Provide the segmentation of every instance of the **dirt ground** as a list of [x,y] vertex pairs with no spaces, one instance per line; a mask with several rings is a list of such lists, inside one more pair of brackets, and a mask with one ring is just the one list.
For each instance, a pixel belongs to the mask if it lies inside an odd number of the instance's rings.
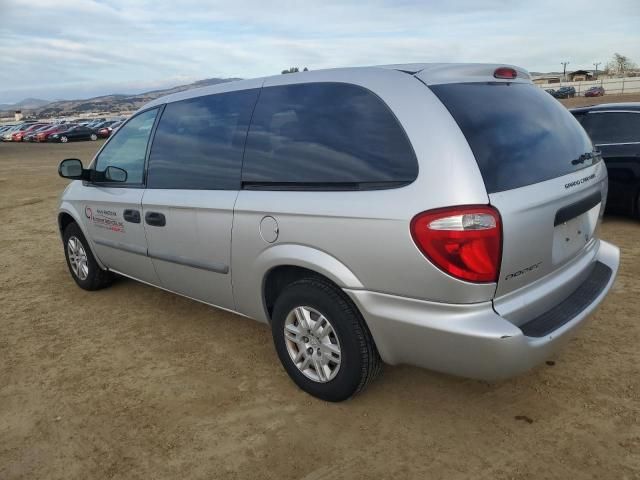
[[79,289],[68,274],[55,222],[57,200],[66,183],[56,175],[57,164],[62,158],[77,157],[87,162],[100,144],[84,142],[64,145],[0,144],[0,425],[0,479],[207,479],[214,478],[315,479],[409,478],[426,479],[640,479],[640,222],[622,218],[606,218],[601,235],[622,249],[622,264],[615,288],[584,329],[552,363],[514,379],[492,384],[442,375],[411,367],[386,367],[383,376],[362,395],[339,405],[316,400],[295,387],[279,364],[266,326],[130,280],[120,280],[109,289],[91,293]]

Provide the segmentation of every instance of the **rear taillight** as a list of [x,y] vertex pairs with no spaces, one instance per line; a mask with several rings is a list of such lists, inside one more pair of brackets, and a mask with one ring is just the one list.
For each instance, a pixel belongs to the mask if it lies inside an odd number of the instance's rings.
[[494,208],[487,206],[463,206],[432,210],[418,214],[412,219],[410,229],[414,241],[423,254],[439,268],[457,278],[472,282],[497,282],[501,257],[502,239],[500,216]]

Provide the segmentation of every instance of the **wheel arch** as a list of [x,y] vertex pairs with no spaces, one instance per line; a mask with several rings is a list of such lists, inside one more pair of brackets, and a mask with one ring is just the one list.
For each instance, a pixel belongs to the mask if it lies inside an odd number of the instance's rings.
[[62,235],[67,226],[72,223],[77,223],[79,224],[73,216],[69,213],[65,211],[63,211],[58,214],[58,221],[59,233]]
[[60,207],[58,214],[57,221],[61,239],[64,231],[64,229],[71,223],[76,223],[82,232],[97,263],[101,268],[106,270],[105,266],[101,261],[96,252],[95,246],[82,221],[80,221],[80,214],[71,204],[65,203]]
[[302,245],[281,244],[264,251],[257,259],[262,266],[261,270],[260,297],[265,319],[270,322],[273,305],[279,293],[290,283],[304,277],[316,277],[328,282],[340,289],[346,288],[355,289],[360,289],[364,288],[357,276],[345,265],[336,258],[322,251]]

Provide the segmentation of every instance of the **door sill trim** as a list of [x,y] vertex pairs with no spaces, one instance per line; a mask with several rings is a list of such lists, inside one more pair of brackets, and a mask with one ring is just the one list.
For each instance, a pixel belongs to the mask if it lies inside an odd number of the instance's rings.
[[249,316],[238,311],[198,299],[185,294],[180,293],[162,286],[145,281],[130,275],[126,274],[115,269],[108,268],[108,270],[114,273],[149,286],[163,290],[170,293],[175,294],[206,305],[231,313],[253,320],[259,321]]
[[146,248],[136,246],[120,242],[102,239],[95,239],[94,237],[93,242],[97,245],[103,246],[135,254],[144,256],[148,256],[148,252]]
[[221,274],[228,274],[229,270],[228,265],[220,264],[213,264],[187,259],[181,257],[151,252],[145,248],[120,242],[102,239],[94,239],[94,242],[98,245],[116,249],[127,252],[148,257],[152,259],[168,262],[189,267],[213,272]]
[[203,262],[199,262],[194,260],[188,259],[182,257],[164,254],[148,251],[147,254],[152,259],[163,261],[194,268],[221,274],[227,274],[229,271],[229,266],[222,264],[215,264]]

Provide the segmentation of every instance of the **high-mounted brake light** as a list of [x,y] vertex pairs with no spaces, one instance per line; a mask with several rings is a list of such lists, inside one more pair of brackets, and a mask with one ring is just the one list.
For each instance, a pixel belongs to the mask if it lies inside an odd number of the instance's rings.
[[411,222],[410,230],[414,241],[423,254],[439,268],[452,276],[471,282],[497,282],[501,258],[502,238],[500,216],[494,208],[487,206],[464,206],[433,210],[417,214]]
[[517,72],[515,69],[508,67],[498,67],[494,72],[494,77],[498,79],[515,79],[517,76]]

